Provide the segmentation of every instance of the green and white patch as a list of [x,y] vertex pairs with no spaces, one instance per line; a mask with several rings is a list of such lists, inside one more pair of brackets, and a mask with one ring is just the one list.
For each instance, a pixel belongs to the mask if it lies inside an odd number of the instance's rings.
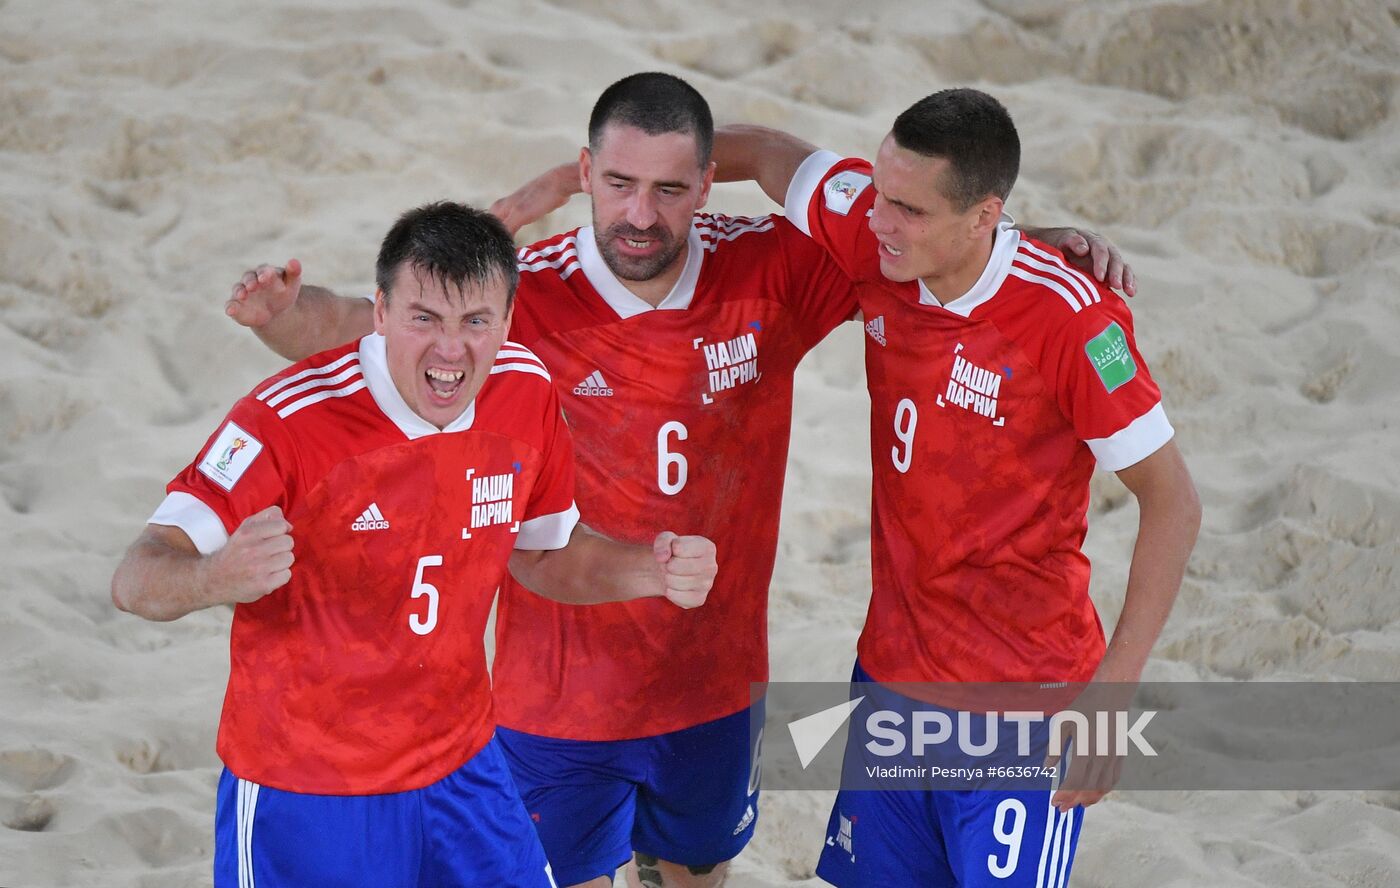
[[1116,321],[1110,323],[1105,329],[1086,344],[1085,351],[1107,391],[1111,393],[1134,378],[1137,368],[1124,331]]

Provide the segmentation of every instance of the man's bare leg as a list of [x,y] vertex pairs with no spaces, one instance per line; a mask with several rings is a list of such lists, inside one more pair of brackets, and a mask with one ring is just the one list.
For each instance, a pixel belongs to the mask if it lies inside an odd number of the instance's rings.
[[699,888],[720,888],[724,883],[729,867],[728,861],[710,865],[691,867],[677,864],[638,852],[625,868],[627,888]]

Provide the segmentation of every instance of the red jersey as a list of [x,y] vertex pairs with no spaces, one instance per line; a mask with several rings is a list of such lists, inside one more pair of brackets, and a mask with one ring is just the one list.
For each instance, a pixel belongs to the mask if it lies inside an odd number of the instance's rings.
[[507,342],[474,402],[441,432],[410,410],[389,378],[383,336],[372,335],[299,363],[265,382],[238,402],[197,459],[174,480],[151,523],[181,527],[205,555],[218,550],[249,515],[278,504],[291,524],[296,558],[290,583],[254,603],[236,605],[231,637],[231,670],[218,736],[218,752],[231,771],[244,779],[295,792],[344,795],[395,792],[426,786],[458,768],[489,740],[494,726],[483,640],[489,609],[513,548],[550,549],[565,546],[577,518],[570,439],[546,369],[526,348]]
[[872,602],[858,648],[862,666],[877,680],[895,682],[1074,682],[1090,680],[1104,652],[1103,631],[1088,593],[1089,562],[1082,552],[1091,475],[1096,465],[1114,472],[1150,456],[1173,436],[1156,387],[1134,342],[1132,318],[1122,299],[1065,263],[1060,253],[1001,224],[984,273],[969,292],[941,306],[921,282],[895,283],[881,276],[876,239],[867,222],[875,196],[869,163],[818,151],[800,167],[788,195],[788,210],[856,281],[867,333],[866,363],[872,406]]
[[578,464],[578,504],[584,523],[616,539],[648,544],[660,529],[709,536],[717,546],[719,572],[704,607],[686,611],[660,599],[582,607],[562,606],[529,594],[509,580],[499,602],[494,678],[499,723],[513,729],[559,738],[606,741],[662,734],[732,714],[750,705],[750,683],[767,680],[767,594],[774,562],[791,418],[792,377],[801,356],[855,310],[850,283],[823,252],[782,217],[741,218],[700,214],[692,224],[686,266],[672,292],[655,309],[627,290],[602,261],[590,227],[570,232],[520,250],[521,279],[511,336],[531,347],[549,367],[573,433]]

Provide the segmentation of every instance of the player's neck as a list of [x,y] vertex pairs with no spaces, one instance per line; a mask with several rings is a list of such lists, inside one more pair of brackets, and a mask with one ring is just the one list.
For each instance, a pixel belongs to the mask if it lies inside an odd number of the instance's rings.
[[645,281],[621,280],[622,284],[637,297],[654,308],[658,307],[670,293],[686,267],[690,245],[687,243],[667,269],[657,276]]
[[994,239],[990,239],[972,249],[954,267],[920,279],[924,285],[940,305],[945,305],[963,296],[977,283],[990,260],[994,244]]

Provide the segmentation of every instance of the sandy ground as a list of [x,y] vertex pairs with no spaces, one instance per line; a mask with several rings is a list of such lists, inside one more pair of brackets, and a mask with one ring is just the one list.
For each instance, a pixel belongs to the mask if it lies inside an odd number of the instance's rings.
[[[1139,276],[1138,331],[1206,503],[1205,525],[1178,605],[1149,666],[1148,678],[1382,680],[1400,678],[1400,295],[1400,3],[1395,0],[1035,0],[717,3],[422,0],[384,5],[0,0],[0,596],[0,886],[183,886],[209,883],[217,715],[227,667],[227,612],[202,612],[167,626],[114,612],[106,585],[121,551],[229,404],[280,363],[220,313],[229,286],[248,264],[301,257],[309,279],[339,287],[364,287],[381,233],[402,208],[442,196],[485,204],[544,167],[575,156],[597,92],[627,72],[660,68],[686,76],[709,97],[718,119],[778,125],[837,151],[871,154],[898,110],[943,85],[977,85],[1003,98],[1021,128],[1026,161],[1009,209],[1026,222],[1075,222],[1107,231],[1129,252]],[[1400,886],[1400,793],[1276,793],[1121,793],[1090,812],[1075,874],[1077,886]],[[840,680],[847,676],[868,593],[868,465],[859,330],[852,324],[820,347],[801,370],[781,551],[771,606],[774,678]],[[830,794],[768,792],[756,840],[735,865],[734,887],[810,884]],[[1096,480],[1091,533],[1095,599],[1110,629],[1120,604],[1137,517],[1130,497],[1110,476]],[[711,206],[730,212],[767,211],[756,189],[719,187]],[[528,240],[587,221],[579,199],[521,234]]]

